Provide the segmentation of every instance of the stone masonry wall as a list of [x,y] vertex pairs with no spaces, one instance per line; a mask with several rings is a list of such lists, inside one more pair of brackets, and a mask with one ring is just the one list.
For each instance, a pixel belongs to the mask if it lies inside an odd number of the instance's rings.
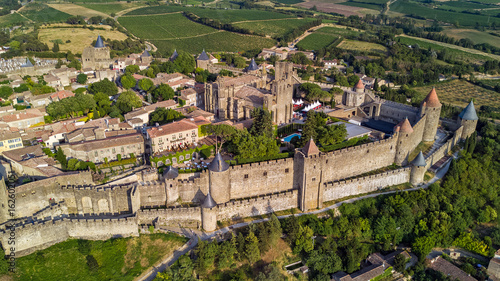
[[382,173],[354,179],[350,180],[325,183],[324,186],[324,202],[326,202],[354,195],[372,192],[391,186],[409,182],[410,178],[410,172],[411,168],[402,168],[399,169]]
[[224,204],[217,205],[216,210],[217,220],[236,219],[246,217],[255,216],[298,207],[298,190],[293,190],[284,192],[271,195],[236,201],[232,201]]
[[282,192],[293,188],[293,177],[294,163],[293,158],[287,158],[276,160],[249,164],[237,166],[231,166],[230,171],[231,191],[230,189],[231,199],[236,199],[250,197],[255,197],[261,195]]
[[452,138],[451,138],[444,144],[438,149],[426,158],[426,170],[433,166],[433,165],[450,152],[454,146],[460,142],[462,133],[463,127],[459,127],[455,132]]
[[166,196],[165,186],[162,182],[156,181],[154,182],[140,182],[137,186],[139,191],[140,197],[141,207],[157,207],[166,205]]
[[407,117],[412,124],[416,122],[419,117],[418,114],[419,110],[417,108],[407,105],[385,100],[384,103],[382,103],[380,111],[380,119],[385,121],[392,122],[398,122],[402,120]]
[[151,224],[155,223],[158,225],[165,225],[179,227],[177,226],[188,227],[192,227],[196,228],[201,225],[201,211],[200,207],[183,207],[179,208],[153,209],[145,209],[137,211],[138,223],[141,224]]

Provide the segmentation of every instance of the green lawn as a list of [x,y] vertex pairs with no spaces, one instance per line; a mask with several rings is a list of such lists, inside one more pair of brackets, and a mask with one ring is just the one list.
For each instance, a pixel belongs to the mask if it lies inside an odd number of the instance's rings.
[[[80,280],[84,281],[113,280],[119,280],[123,281],[132,280],[163,257],[186,243],[187,239],[173,234],[154,234],[150,235],[143,235],[139,237],[112,239],[104,241],[93,241],[69,240],[55,245],[16,260],[17,271],[14,280]],[[89,254],[98,262],[98,268],[90,269],[87,262]]]
[[158,47],[160,51],[168,50],[173,51],[174,49],[186,51],[194,54],[199,53],[204,49],[211,52],[216,51],[239,52],[247,50],[266,48],[272,47],[276,42],[272,39],[263,37],[243,35],[224,31],[191,38],[179,39],[151,40],[151,42]]
[[78,4],[81,6],[101,12],[110,15],[108,14],[116,13],[120,11],[135,7],[142,6],[144,5],[140,3],[106,3],[104,4]]
[[306,18],[304,19],[297,19],[275,20],[254,21],[238,23],[233,24],[238,27],[245,28],[255,32],[259,34],[263,34],[268,35],[273,37],[282,35],[309,22],[315,20],[311,18]]
[[50,7],[44,4],[38,3],[30,3],[19,12],[26,17],[38,23],[53,22],[63,22],[68,18],[72,16],[70,15]]

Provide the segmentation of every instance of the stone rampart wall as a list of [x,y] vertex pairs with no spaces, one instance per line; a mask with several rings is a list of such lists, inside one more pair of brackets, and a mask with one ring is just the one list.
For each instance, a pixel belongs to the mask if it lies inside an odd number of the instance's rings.
[[385,100],[382,104],[380,110],[380,119],[391,122],[398,122],[402,120],[407,116],[409,120],[413,125],[417,121],[418,117],[419,110],[417,108],[407,105]]
[[178,226],[187,227],[192,227],[196,228],[201,226],[201,207],[181,207],[179,208],[151,209],[145,209],[137,211],[138,223],[141,224],[153,224],[180,227]]
[[293,188],[293,179],[294,161],[292,157],[283,159],[240,165],[231,167],[229,176],[231,183],[230,191],[231,199],[236,199],[250,197],[255,197],[260,195],[277,193],[289,190]]
[[382,173],[343,181],[330,182],[324,184],[324,202],[340,199],[346,197],[376,191],[391,186],[409,182],[410,178],[410,172],[411,168],[403,168]]
[[452,137],[444,144],[438,149],[426,158],[426,169],[429,169],[431,167],[450,152],[454,146],[458,144],[460,142],[463,128],[461,125],[454,133],[453,137]]
[[284,192],[271,195],[229,202],[224,204],[217,205],[216,210],[217,220],[236,219],[253,216],[267,214],[282,210],[285,210],[298,207],[298,189]]

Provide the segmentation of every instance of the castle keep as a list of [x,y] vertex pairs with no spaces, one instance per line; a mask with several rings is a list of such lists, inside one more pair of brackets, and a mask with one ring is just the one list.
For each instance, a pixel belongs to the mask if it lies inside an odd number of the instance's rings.
[[95,46],[89,46],[85,48],[82,53],[82,68],[89,68],[98,70],[101,69],[108,69],[112,63],[110,56],[110,52],[109,48],[105,46],[103,41],[99,34]]
[[[323,203],[354,195],[376,191],[390,186],[409,182],[414,185],[422,184],[425,171],[447,154],[458,142],[471,135],[475,130],[478,120],[472,101],[454,124],[450,136],[436,149],[426,157],[421,153],[410,162],[408,158],[420,142],[435,139],[441,108],[436,92],[432,90],[419,108],[396,104],[378,98],[356,88],[351,92],[345,93],[345,111],[365,114],[375,119],[390,120],[397,124],[392,135],[379,141],[325,153],[321,152],[312,139],[301,149],[297,149],[293,158],[240,165],[229,166],[218,153],[205,171],[183,175],[169,165],[161,176],[154,171],[143,171],[134,175],[135,179],[126,184],[116,185],[95,185],[89,172],[50,178],[22,185],[15,189],[16,201],[15,218],[11,218],[8,211],[7,190],[2,180],[0,218],[3,225],[0,231],[0,241],[9,255],[8,241],[11,230],[5,225],[14,225],[16,230],[16,256],[22,256],[70,238],[100,239],[138,235],[138,225],[148,224],[197,228],[212,232],[217,226],[217,221],[230,220],[265,214],[292,208],[299,208],[304,211],[322,208]],[[278,68],[276,86],[287,100],[291,90],[287,70]],[[279,119],[288,117],[291,109],[279,101],[273,116]],[[395,163],[403,168],[368,176],[360,176],[365,173],[389,166]]]

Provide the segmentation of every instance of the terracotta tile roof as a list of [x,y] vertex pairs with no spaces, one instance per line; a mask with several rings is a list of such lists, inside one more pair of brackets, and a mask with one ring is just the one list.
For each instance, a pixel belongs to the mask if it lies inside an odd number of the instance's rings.
[[318,155],[320,152],[313,139],[310,139],[305,145],[302,149],[302,152],[307,156],[314,155]]
[[166,100],[164,101],[158,102],[135,110],[128,113],[124,116],[126,120],[134,119],[138,116],[143,114],[148,113],[148,114],[152,112],[157,108],[161,107],[166,108],[174,108],[178,105],[175,101],[171,100]]
[[39,145],[34,145],[36,146],[29,146],[17,149],[2,152],[4,156],[5,156],[17,162],[23,161],[23,156],[24,156],[28,154],[34,155],[36,157],[44,156],[45,155]]
[[210,124],[212,123],[204,117],[202,116],[197,116],[192,118],[186,119],[184,119],[184,120],[192,123],[199,127],[200,126]]
[[86,141],[77,143],[67,144],[62,144],[70,146],[72,150],[79,151],[91,151],[101,149],[109,148],[126,145],[133,144],[143,144],[144,140],[141,134],[137,133],[112,137],[108,137],[104,139],[98,140]]
[[404,133],[408,134],[413,133],[413,129],[408,119],[409,118],[405,118],[404,120],[399,123],[394,127],[394,131],[397,132]]
[[42,112],[40,110],[36,109],[27,109],[26,111],[20,112],[13,112],[0,118],[0,120],[7,123],[17,121],[30,119],[44,116]]
[[187,98],[191,95],[195,95],[198,93],[192,88],[188,88],[180,91],[181,97]]
[[441,105],[441,104],[438,98],[435,88],[433,87],[432,89],[423,101],[427,107],[440,107]]
[[57,99],[61,100],[68,97],[72,97],[76,95],[72,92],[68,90],[63,90],[58,92],[57,92],[53,94],[50,96],[52,99],[53,100],[57,98]]
[[357,83],[355,87],[357,89],[365,89],[365,87],[361,79],[357,82]]
[[178,121],[157,127],[154,127],[147,130],[148,134],[151,138],[155,138],[161,136],[168,135],[180,132],[182,132],[190,130],[198,129],[198,126],[197,126],[191,122],[187,121],[185,119]]
[[19,132],[1,131],[0,132],[0,141],[2,141],[16,138],[20,138],[21,136]]
[[431,261],[431,263],[430,268],[440,272],[447,276],[452,280],[469,281],[476,281],[478,280],[474,278],[451,263],[440,257],[438,257]]

